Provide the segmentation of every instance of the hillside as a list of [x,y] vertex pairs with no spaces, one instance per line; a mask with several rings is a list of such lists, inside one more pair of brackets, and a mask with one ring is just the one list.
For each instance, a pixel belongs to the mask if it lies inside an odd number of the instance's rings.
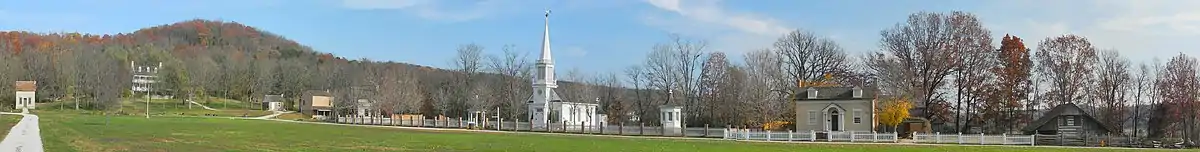
[[[163,82],[151,87],[164,91],[154,93],[179,97],[218,97],[253,101],[265,94],[282,94],[292,101],[305,90],[327,90],[344,99],[356,98],[373,99],[387,112],[458,116],[473,108],[502,108],[513,119],[524,113],[524,101],[530,91],[529,78],[490,73],[468,75],[464,72],[406,63],[343,58],[330,53],[320,52],[279,35],[234,22],[195,19],[140,29],[132,32],[112,35],[99,35],[80,33],[36,33],[21,31],[0,31],[0,57],[5,62],[0,69],[6,71],[0,77],[0,81],[31,80],[39,81],[39,102],[52,102],[58,99],[78,98],[87,99],[89,109],[103,109],[109,107],[120,97],[138,95],[127,91],[131,86],[129,73],[135,70],[132,66],[151,66],[161,62],[163,66],[158,73]],[[572,82],[562,82],[559,89],[575,91],[559,91],[576,100],[602,98],[608,101],[624,100],[620,94],[633,92],[620,88],[585,85]],[[10,96],[0,100],[13,100]],[[603,98],[598,94],[610,94]]]

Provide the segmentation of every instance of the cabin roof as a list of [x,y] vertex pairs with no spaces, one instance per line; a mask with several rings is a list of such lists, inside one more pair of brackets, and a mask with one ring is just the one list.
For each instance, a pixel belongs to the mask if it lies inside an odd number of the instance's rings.
[[1032,132],[1045,125],[1059,116],[1066,115],[1075,115],[1082,116],[1089,121],[1097,122],[1096,124],[1100,125],[1102,129],[1106,129],[1106,131],[1112,132],[1117,130],[1117,129],[1103,123],[1098,123],[1099,121],[1089,114],[1085,112],[1079,107],[1073,103],[1068,103],[1056,106],[1046,113],[1041,117],[1023,128],[1022,127],[1022,131],[1028,132]]

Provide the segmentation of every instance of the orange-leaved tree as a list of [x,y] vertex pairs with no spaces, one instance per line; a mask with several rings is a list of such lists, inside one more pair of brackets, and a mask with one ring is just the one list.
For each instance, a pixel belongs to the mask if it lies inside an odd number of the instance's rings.
[[889,126],[895,128],[906,118],[910,117],[909,110],[914,107],[907,97],[887,97],[883,98],[880,98],[877,116],[878,122],[883,125]]

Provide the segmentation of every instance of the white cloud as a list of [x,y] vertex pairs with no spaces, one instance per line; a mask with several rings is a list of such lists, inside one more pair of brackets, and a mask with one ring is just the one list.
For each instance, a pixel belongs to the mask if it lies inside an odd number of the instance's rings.
[[[1147,61],[1152,58],[1168,58],[1182,52],[1194,55],[1200,51],[1200,46],[1194,45],[1194,41],[1200,39],[1200,10],[1194,9],[1200,7],[1200,1],[1178,0],[1138,1],[1102,0],[1100,1],[1073,1],[1069,3],[1040,3],[1043,1],[1024,1],[1016,3],[1008,1],[999,1],[984,10],[979,11],[985,22],[996,23],[1000,28],[993,28],[993,34],[999,36],[1008,33],[1014,34],[1023,38],[1027,46],[1036,49],[1036,44],[1047,38],[1067,34],[1073,34],[1086,37],[1099,49],[1115,49],[1136,62]],[[1020,11],[1014,11],[1010,8],[1028,8]]]
[[652,15],[643,18],[647,24],[660,27],[667,31],[693,37],[709,40],[713,51],[733,52],[743,52],[766,47],[776,38],[792,29],[771,17],[752,13],[735,11],[723,8],[720,0],[696,0],[692,1],[674,0],[646,0],[647,3],[661,10],[672,13],[669,18],[662,15]]
[[349,9],[372,10],[401,10],[421,18],[433,20],[456,21],[464,21],[482,18],[497,13],[502,8],[506,7],[506,4],[511,4],[511,1],[492,0],[476,1],[464,4],[445,4],[453,2],[449,1],[419,0],[342,0],[342,6]]

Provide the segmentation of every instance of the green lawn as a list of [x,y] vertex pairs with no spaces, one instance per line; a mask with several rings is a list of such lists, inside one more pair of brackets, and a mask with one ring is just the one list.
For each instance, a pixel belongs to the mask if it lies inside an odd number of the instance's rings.
[[47,151],[272,151],[572,151],[598,151],[605,152],[628,151],[709,151],[732,152],[769,151],[949,151],[960,152],[1017,151],[1133,151],[1128,150],[1047,148],[1038,147],[950,146],[888,145],[816,144],[744,142],[716,140],[655,139],[639,138],[580,136],[519,133],[489,133],[450,131],[433,131],[405,129],[308,124],[262,120],[251,120],[220,118],[178,117],[155,117],[150,119],[134,116],[122,116],[108,117],[97,115],[87,115],[66,111],[40,111],[44,145]]
[[0,115],[0,140],[2,140],[2,136],[6,136],[10,129],[18,123],[23,117],[24,116],[16,115]]
[[[250,117],[269,115],[272,112],[248,108],[245,103],[234,100],[220,99],[213,98],[210,104],[215,103],[219,105],[227,102],[230,108],[224,108],[217,106],[209,106],[219,111],[208,110],[198,105],[192,104],[186,104],[178,99],[152,99],[149,105],[151,115],[164,116],[203,116],[210,115],[230,117],[239,117],[244,115]],[[121,107],[112,109],[111,112],[122,115],[145,115],[147,106],[145,98],[127,98],[122,100]],[[64,102],[48,103],[39,105],[39,109],[50,110],[61,110],[58,108],[62,106],[62,110],[72,110],[75,102],[65,101]],[[197,101],[203,104],[205,102]]]

